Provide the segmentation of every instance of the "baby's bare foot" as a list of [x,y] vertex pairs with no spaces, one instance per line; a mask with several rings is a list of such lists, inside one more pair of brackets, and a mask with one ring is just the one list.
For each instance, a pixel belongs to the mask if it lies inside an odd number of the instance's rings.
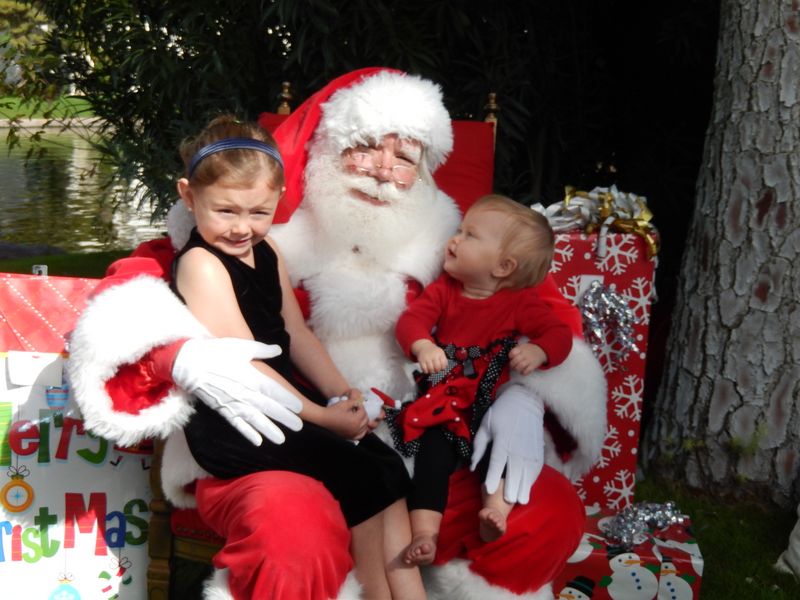
[[496,540],[502,536],[506,530],[506,516],[500,510],[490,507],[485,507],[479,513],[479,534],[481,539],[485,542],[491,542]]
[[415,534],[411,542],[406,550],[404,558],[405,564],[424,565],[430,564],[434,559],[436,552],[436,543],[435,536],[430,534]]

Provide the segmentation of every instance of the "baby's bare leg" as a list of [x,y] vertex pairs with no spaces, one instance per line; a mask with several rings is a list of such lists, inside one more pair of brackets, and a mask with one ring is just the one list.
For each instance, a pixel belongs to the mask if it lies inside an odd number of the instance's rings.
[[384,512],[384,544],[387,576],[391,594],[392,600],[424,600],[426,596],[419,570],[415,563],[409,562],[406,558],[412,538],[409,515],[405,500],[399,500],[387,508]]
[[503,496],[504,488],[504,480],[501,479],[498,488],[495,492],[490,494],[483,488],[483,504],[484,508],[479,512],[479,535],[484,542],[491,542],[497,540],[505,533],[507,524],[507,519],[513,507],[513,504],[506,502]]
[[412,539],[407,548],[404,561],[408,564],[425,565],[431,563],[435,556],[439,530],[442,518],[442,514],[436,511],[425,509],[416,509],[410,511]]

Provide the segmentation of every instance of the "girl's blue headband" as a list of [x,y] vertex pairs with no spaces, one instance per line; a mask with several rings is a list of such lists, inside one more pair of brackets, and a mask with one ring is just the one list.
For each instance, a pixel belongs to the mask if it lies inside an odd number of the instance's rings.
[[277,149],[273,146],[264,142],[250,138],[227,138],[207,145],[199,149],[192,158],[188,167],[188,178],[191,178],[200,162],[210,155],[223,151],[237,149],[246,149],[259,151],[273,158],[283,170],[283,161]]

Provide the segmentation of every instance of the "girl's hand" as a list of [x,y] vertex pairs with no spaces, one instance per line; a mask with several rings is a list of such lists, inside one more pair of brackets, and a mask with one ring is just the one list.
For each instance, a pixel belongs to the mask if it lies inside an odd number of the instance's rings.
[[363,402],[364,398],[362,393],[360,389],[354,388],[348,388],[343,395],[346,399],[353,400],[358,400]]
[[447,366],[448,362],[447,357],[444,350],[429,340],[422,339],[416,341],[412,344],[411,349],[418,362],[423,373],[429,374],[444,370]]
[[[370,411],[366,411],[368,422],[368,432],[374,431],[385,417],[385,413],[381,406],[376,417],[373,419],[370,418],[372,415]],[[366,401],[361,390],[354,388],[350,388],[345,393],[345,395],[348,399],[359,400],[366,409],[365,401]]]
[[363,406],[363,399],[347,399],[327,407],[325,411],[326,418],[325,419],[324,427],[346,439],[359,440],[365,436],[369,431],[369,423],[368,418]]
[[511,369],[523,375],[527,375],[547,363],[547,355],[541,347],[535,344],[527,343],[522,343],[509,351],[509,365]]

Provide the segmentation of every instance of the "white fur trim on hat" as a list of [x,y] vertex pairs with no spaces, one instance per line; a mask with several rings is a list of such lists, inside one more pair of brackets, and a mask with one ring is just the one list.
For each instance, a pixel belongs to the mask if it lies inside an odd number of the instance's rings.
[[354,146],[380,140],[385,135],[395,133],[401,137],[417,140],[424,145],[427,165],[432,172],[445,161],[453,146],[452,120],[443,103],[440,86],[417,76],[391,72],[380,72],[333,94],[329,100],[321,106],[322,116],[316,135],[327,138],[339,153]]
[[116,410],[105,386],[122,365],[134,363],[152,349],[189,337],[210,337],[207,331],[172,292],[164,281],[150,276],[141,276],[104,290],[91,300],[79,319],[70,337],[70,356],[66,364],[68,376],[87,428],[98,435],[124,446],[152,437],[164,437],[185,424],[193,412],[191,397],[174,387],[161,402],[134,414]]
[[422,572],[429,600],[448,600],[457,598],[461,600],[553,600],[552,584],[546,584],[536,591],[522,594],[516,594],[507,589],[492,585],[484,579],[469,569],[469,561],[462,559],[454,559],[440,566],[431,566],[423,568]]
[[196,224],[194,214],[189,211],[184,202],[179,200],[175,202],[168,212],[166,220],[167,231],[173,248],[177,251],[181,250],[189,240],[191,232]]
[[538,370],[527,376],[512,374],[511,383],[520,383],[543,399],[544,403],[557,417],[562,426],[574,437],[578,444],[570,459],[563,463],[554,450],[550,436],[546,435],[546,451],[545,462],[558,470],[573,481],[587,472],[599,457],[606,432],[607,420],[607,390],[606,379],[601,366],[588,344],[578,338],[574,338],[571,352],[562,363],[550,369]]

